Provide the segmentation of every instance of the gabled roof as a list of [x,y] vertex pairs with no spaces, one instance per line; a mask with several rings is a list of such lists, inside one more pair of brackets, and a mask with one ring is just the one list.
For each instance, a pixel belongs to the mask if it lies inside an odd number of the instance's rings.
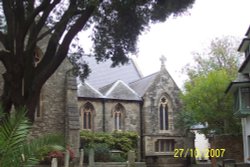
[[230,92],[233,93],[235,92],[237,88],[241,86],[241,87],[245,86],[249,86],[250,84],[250,79],[248,74],[246,74],[238,73],[237,78],[229,84],[225,92],[226,93]]
[[118,80],[121,80],[128,84],[129,83],[136,80],[140,79],[142,76],[133,60],[131,58],[128,63],[128,64],[117,66],[115,68],[111,68],[112,61],[111,60],[107,60],[104,62],[97,63],[94,57],[84,57],[84,62],[85,60],[88,64],[91,70],[91,72],[89,76],[86,80],[87,82],[95,88],[98,89],[106,85],[114,82]]
[[156,77],[156,76],[160,73],[158,72],[155,73],[140,79],[136,81],[130,83],[129,85],[133,90],[137,92],[140,97],[143,97],[146,92],[150,86],[154,81]]
[[110,99],[130,100],[142,101],[140,100],[142,100],[140,96],[124,82],[120,80],[117,81],[102,88],[100,90],[103,94],[105,98]]
[[100,88],[99,87],[99,91],[103,94],[105,94],[114,84],[114,83],[118,82],[116,81],[114,82],[113,82]]
[[89,84],[86,82],[85,83],[79,86],[78,89],[77,94],[78,92],[78,97],[83,97],[98,98],[102,98],[104,97],[99,91],[94,88]]

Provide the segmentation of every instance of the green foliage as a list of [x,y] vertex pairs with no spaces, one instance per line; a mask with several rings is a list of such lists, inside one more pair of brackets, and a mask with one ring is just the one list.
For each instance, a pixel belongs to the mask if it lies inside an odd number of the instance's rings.
[[193,122],[205,124],[208,123],[208,127],[205,133],[207,133],[211,130],[216,132],[215,133],[240,133],[239,122],[233,115],[233,100],[231,95],[225,95],[224,91],[225,91],[228,85],[230,80],[230,76],[228,74],[225,70],[220,70],[218,71],[211,71],[206,75],[195,77],[192,81],[185,83],[185,93],[181,97],[185,105],[185,112],[186,116],[192,116]]
[[184,70],[188,75],[188,76],[191,80],[197,76],[204,75],[208,75],[209,72],[216,70],[226,70],[231,79],[234,79],[237,73],[241,58],[243,55],[237,52],[237,48],[239,43],[239,41],[237,38],[229,36],[225,36],[221,38],[216,38],[212,40],[209,47],[202,52],[194,52],[194,58],[195,64],[191,65],[187,65],[184,69]]
[[[74,68],[71,72],[76,75],[82,80],[87,76],[90,71],[84,59],[83,55],[87,55],[84,51],[84,46],[85,42],[79,39],[78,33],[89,28],[91,30],[93,45],[90,55],[100,62],[110,58],[113,62],[113,66],[128,62],[128,55],[133,54],[137,52],[137,40],[139,35],[149,27],[150,23],[154,22],[165,21],[171,14],[176,15],[183,13],[194,3],[194,0],[90,0],[31,0],[27,1],[17,0],[5,1],[0,0],[0,40],[2,48],[0,55],[0,60],[6,70],[4,76],[12,76],[4,80],[3,96],[0,100],[6,113],[10,112],[12,103],[16,107],[25,106],[28,110],[29,120],[34,121],[35,107],[38,101],[39,95],[42,87],[47,80],[56,70],[68,55]],[[38,51],[45,42],[47,47],[42,47],[42,52]],[[23,91],[19,90],[23,87]]]
[[111,154],[111,157],[110,158],[112,162],[124,162],[127,160],[122,156],[120,155],[122,154]]
[[233,100],[231,95],[224,93],[230,81],[236,77],[238,67],[240,63],[240,56],[237,52],[238,41],[235,37],[228,37],[218,38],[211,41],[210,46],[201,53],[195,53],[194,62],[193,66],[187,65],[184,70],[190,79],[184,84],[184,92],[181,96],[184,103],[183,112],[178,115],[178,122],[177,126],[187,129],[192,125],[199,124],[208,125],[208,128],[201,131],[206,134],[212,132],[220,134],[225,133],[237,134],[240,133],[240,121],[233,116]]
[[[25,116],[26,112],[24,109],[20,109],[20,110],[13,112],[13,114],[6,116],[0,118],[0,125],[1,123],[0,130],[0,167],[9,167],[32,166],[36,165],[39,161],[40,153],[43,147],[51,146],[55,149],[61,149],[63,148],[56,144],[63,144],[62,137],[57,135],[44,135],[43,137],[34,139],[32,140],[28,140],[29,133],[31,126],[30,122],[28,120]],[[3,113],[2,109],[0,109],[0,113]]]
[[[137,133],[133,132],[121,132],[117,131],[110,133],[98,132],[82,131],[80,135],[81,137],[81,142],[83,145],[84,149],[88,150],[90,148],[94,148],[94,149],[97,154],[97,157],[100,152],[105,152],[105,155],[109,156],[108,157],[98,158],[103,160],[101,161],[106,161],[102,159],[108,159],[112,158],[113,155],[110,154],[110,150],[118,150],[122,151],[121,156],[121,158],[125,158],[128,151],[131,150],[135,150],[137,147],[137,143],[138,137]],[[119,159],[119,157],[114,157],[115,160],[115,158]]]
[[105,143],[97,143],[93,145],[93,149],[95,150],[95,161],[106,162],[108,162],[109,161],[111,156],[110,151],[109,145]]

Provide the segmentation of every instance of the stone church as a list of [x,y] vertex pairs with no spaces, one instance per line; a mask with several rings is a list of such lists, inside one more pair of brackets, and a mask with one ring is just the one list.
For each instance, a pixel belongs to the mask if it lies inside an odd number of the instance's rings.
[[85,130],[111,132],[115,130],[122,131],[136,131],[140,137],[138,152],[138,159],[146,161],[149,167],[156,163],[158,167],[165,164],[183,164],[180,158],[174,158],[174,148],[193,148],[193,140],[192,136],[187,137],[183,132],[175,128],[174,123],[176,113],[181,111],[181,103],[179,99],[180,90],[166,69],[164,64],[165,58],[162,56],[160,70],[153,74],[143,77],[137,67],[134,61],[130,60],[128,64],[114,68],[110,68],[111,62],[108,61],[97,64],[93,58],[85,58],[93,72],[86,81],[78,86],[78,105],[80,116],[80,129]]
[[[142,76],[134,61],[130,60],[128,64],[110,69],[111,62],[108,61],[97,64],[94,58],[85,57],[92,71],[88,79],[83,83],[77,84],[75,77],[71,75],[72,64],[66,59],[52,76],[51,76],[43,87],[40,96],[40,100],[36,110],[36,116],[32,131],[32,136],[38,136],[47,133],[53,133],[55,132],[64,134],[67,141],[77,152],[79,150],[80,130],[111,132],[116,130],[121,131],[134,131],[138,133],[139,139],[138,148],[134,148],[138,151],[138,160],[147,162],[147,166],[164,166],[172,164],[183,166],[185,158],[174,158],[174,149],[183,148],[193,148],[193,136],[187,136],[183,131],[176,129],[174,125],[176,112],[180,112],[181,104],[179,97],[180,90],[164,66],[164,59],[162,58],[162,63],[159,71],[148,76]],[[4,69],[0,61],[0,91],[0,95],[2,92],[2,76]],[[44,47],[40,46],[41,50],[41,55]]]

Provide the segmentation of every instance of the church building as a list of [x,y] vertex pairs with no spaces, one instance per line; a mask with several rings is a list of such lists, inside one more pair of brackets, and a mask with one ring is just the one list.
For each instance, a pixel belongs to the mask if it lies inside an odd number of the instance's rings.
[[159,71],[148,76],[143,77],[132,59],[126,65],[113,68],[110,67],[111,61],[102,62],[97,64],[94,58],[85,58],[88,63],[92,71],[88,79],[82,84],[78,85],[78,106],[80,113],[80,126],[82,130],[110,132],[117,130],[120,131],[136,131],[140,137],[138,152],[140,153],[138,159],[146,161],[149,167],[155,164],[159,166],[166,164],[183,164],[182,158],[174,158],[174,148],[193,148],[193,137],[187,137],[185,133],[175,128],[174,124],[176,115],[181,109],[181,103],[179,98],[180,90],[164,66],[165,59],[164,55],[161,59],[161,66]]
[[[164,62],[164,57],[161,58],[161,65],[158,72],[147,76],[142,76],[133,60],[129,60],[127,65],[110,68],[111,61],[102,62],[98,64],[94,58],[86,57],[84,59],[89,65],[92,71],[84,83],[77,84],[76,77],[71,75],[72,66],[67,59],[63,62],[52,76],[46,82],[41,91],[39,103],[37,107],[35,120],[31,134],[34,136],[40,136],[46,133],[60,133],[64,134],[66,140],[77,153],[79,150],[80,144],[80,130],[89,130],[95,132],[132,131],[137,132],[139,138],[137,152],[137,160],[146,162],[148,167],[161,166],[182,166],[186,162],[184,157],[174,158],[174,149],[180,149],[193,148],[193,136],[188,136],[184,131],[175,128],[175,117],[177,113],[181,111],[181,103],[179,97],[180,91],[176,84],[166,69]],[[2,94],[3,85],[2,76],[5,70],[0,61],[0,94]],[[42,51],[39,52],[41,55],[46,47],[46,42],[41,42],[38,48]]]

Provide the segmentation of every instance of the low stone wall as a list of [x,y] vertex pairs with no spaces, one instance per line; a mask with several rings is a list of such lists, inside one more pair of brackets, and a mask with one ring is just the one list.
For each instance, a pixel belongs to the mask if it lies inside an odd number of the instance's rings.
[[187,159],[183,158],[175,158],[172,156],[167,156],[163,155],[161,156],[148,156],[146,157],[146,161],[147,167],[184,167],[188,166],[187,161]]
[[214,138],[212,139],[210,139],[214,149],[225,149],[225,152],[223,158],[220,159],[233,159],[237,161],[235,162],[243,162],[243,145],[242,136],[224,135],[217,135],[219,136],[214,136]]
[[[95,163],[94,167],[128,167],[128,163],[126,162],[95,162]],[[135,166],[133,167],[146,167],[146,166],[145,162],[135,162]]]

